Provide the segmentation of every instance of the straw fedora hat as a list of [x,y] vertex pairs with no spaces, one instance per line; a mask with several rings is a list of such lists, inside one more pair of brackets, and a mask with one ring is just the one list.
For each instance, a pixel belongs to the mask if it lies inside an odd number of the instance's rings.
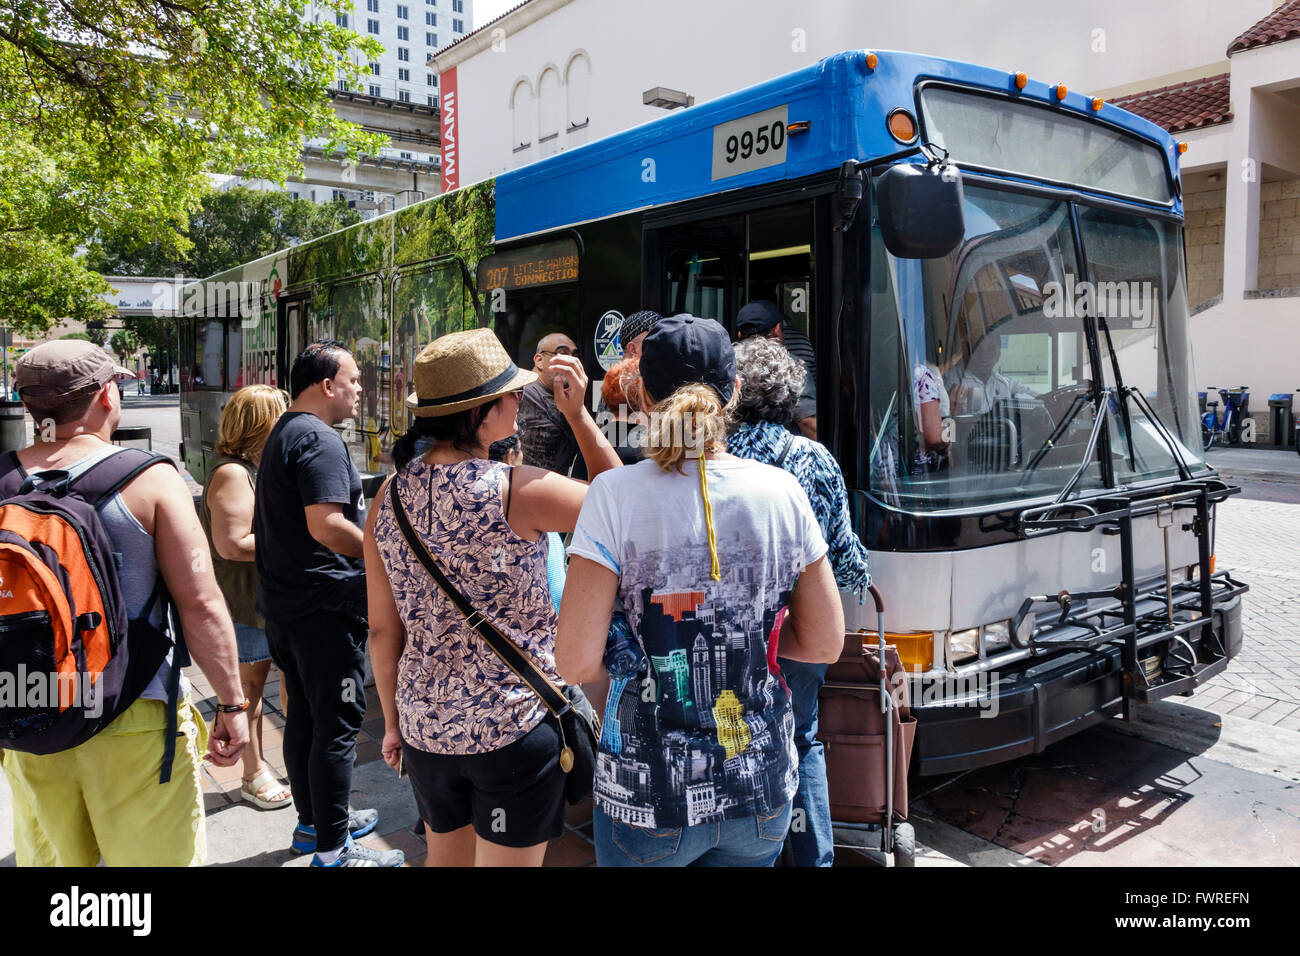
[[518,369],[491,328],[480,328],[446,334],[423,348],[415,359],[412,380],[415,391],[405,399],[405,405],[416,417],[434,417],[447,415],[483,404],[538,380],[535,371]]

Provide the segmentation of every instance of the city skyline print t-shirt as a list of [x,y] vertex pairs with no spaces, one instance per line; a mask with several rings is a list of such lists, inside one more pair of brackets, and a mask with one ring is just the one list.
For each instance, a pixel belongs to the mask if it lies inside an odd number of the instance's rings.
[[706,462],[706,479],[721,580],[713,580],[704,503],[696,459],[684,463],[684,474],[663,471],[650,460],[605,472],[591,482],[569,551],[619,574],[619,594],[630,625],[648,659],[648,678],[628,681],[616,703],[608,707],[597,761],[596,806],[615,820],[644,828],[672,828],[775,812],[793,797],[798,782],[791,707],[786,689],[768,667],[768,636],[801,571],[826,554],[827,546],[805,494],[791,475],[773,466],[727,457]]

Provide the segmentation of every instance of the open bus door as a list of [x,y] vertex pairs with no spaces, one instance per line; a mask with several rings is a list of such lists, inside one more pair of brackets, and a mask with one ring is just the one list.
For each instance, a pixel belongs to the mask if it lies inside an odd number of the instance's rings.
[[684,312],[719,321],[735,339],[737,312],[748,302],[763,299],[775,302],[787,318],[787,325],[808,336],[817,355],[818,436],[838,457],[854,448],[838,434],[842,400],[841,363],[833,345],[837,333],[832,320],[839,306],[840,292],[833,285],[844,270],[831,264],[841,254],[832,232],[830,198],[837,184],[830,180],[813,189],[801,190],[798,200],[769,195],[745,204],[730,203],[711,217],[707,208],[674,209],[663,215],[645,217],[643,302],[665,315]]

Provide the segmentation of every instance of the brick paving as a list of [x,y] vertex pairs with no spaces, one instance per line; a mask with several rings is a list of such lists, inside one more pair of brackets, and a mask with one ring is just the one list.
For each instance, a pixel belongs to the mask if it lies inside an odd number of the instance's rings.
[[1293,730],[1300,730],[1300,518],[1300,504],[1233,498],[1219,506],[1215,546],[1217,568],[1230,569],[1252,588],[1243,598],[1243,647],[1225,671],[1197,692],[1195,700],[1220,714],[1230,714]]

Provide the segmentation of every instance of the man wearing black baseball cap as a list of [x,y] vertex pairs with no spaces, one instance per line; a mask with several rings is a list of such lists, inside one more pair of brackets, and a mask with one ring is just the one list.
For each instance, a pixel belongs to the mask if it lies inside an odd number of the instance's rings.
[[737,316],[737,336],[742,340],[753,335],[762,335],[779,341],[796,359],[802,362],[807,370],[804,388],[795,409],[795,422],[801,433],[813,440],[817,439],[816,400],[816,357],[811,341],[803,332],[793,326],[778,306],[770,300],[755,300],[742,307]]

